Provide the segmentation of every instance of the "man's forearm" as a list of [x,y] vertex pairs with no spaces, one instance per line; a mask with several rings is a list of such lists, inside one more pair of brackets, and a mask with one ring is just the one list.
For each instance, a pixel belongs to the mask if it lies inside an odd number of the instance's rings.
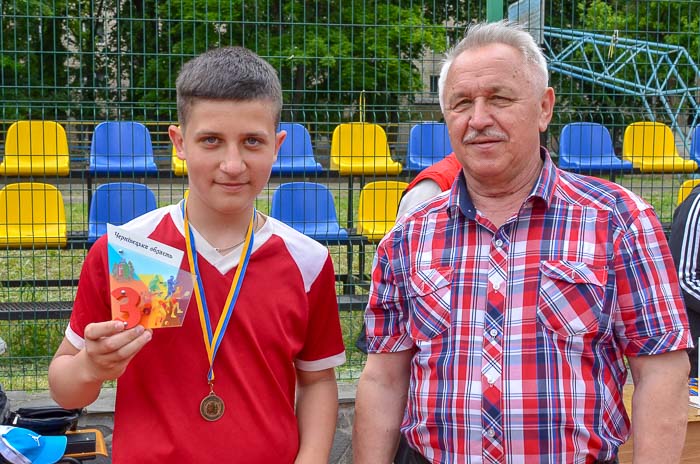
[[[632,400],[632,431],[634,460],[634,464],[657,463],[676,463],[680,461],[686,433],[688,404],[687,367],[687,357],[684,352],[668,353],[665,358],[666,364],[657,363],[658,373],[652,376],[647,375],[635,380],[635,388]],[[671,368],[675,365],[680,365],[680,369]],[[668,354],[674,357],[669,359]]]
[[406,351],[397,353],[370,355],[358,385],[355,406],[355,419],[353,433],[353,451],[355,464],[390,464],[393,460],[399,438],[400,427],[406,406],[409,380],[409,364],[411,357],[411,352]]

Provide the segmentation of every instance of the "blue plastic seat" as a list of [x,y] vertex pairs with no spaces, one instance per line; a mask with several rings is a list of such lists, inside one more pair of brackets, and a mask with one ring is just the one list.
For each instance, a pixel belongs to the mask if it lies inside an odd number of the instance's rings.
[[101,123],[95,128],[92,139],[88,170],[95,174],[131,174],[140,175],[157,172],[157,167],[154,160],[151,136],[147,128],[142,123],[126,121],[109,121]]
[[410,170],[419,171],[424,169],[439,161],[452,152],[451,144],[448,133],[447,127],[444,123],[430,122],[415,124],[410,131],[407,149],[406,164],[406,169]]
[[280,123],[278,131],[285,130],[287,134],[286,138],[279,150],[278,156],[272,167],[272,174],[285,175],[319,173],[323,171],[322,165],[315,160],[311,138],[308,131],[303,125],[296,123]]
[[338,222],[333,195],[325,185],[311,182],[292,182],[280,185],[274,193],[272,198],[270,215],[310,237],[319,241],[332,242],[342,242],[348,240],[348,233],[345,228],[341,228]]
[[91,200],[88,216],[88,242],[92,243],[107,231],[107,223],[115,225],[121,225],[145,213],[156,209],[157,204],[155,195],[151,189],[144,185],[128,182],[115,182],[103,184],[96,188]]
[[559,167],[572,172],[606,172],[615,173],[632,172],[634,167],[632,162],[618,158],[615,154],[611,136],[607,128],[601,124],[586,122],[574,122],[566,125],[562,130],[559,143]]
[[695,161],[700,165],[700,125],[697,125],[693,130],[691,137],[690,159]]

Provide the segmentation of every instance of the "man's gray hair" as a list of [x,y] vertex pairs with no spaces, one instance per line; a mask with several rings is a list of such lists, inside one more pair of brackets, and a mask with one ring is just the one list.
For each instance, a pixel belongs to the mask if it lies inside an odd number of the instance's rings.
[[505,20],[496,22],[475,24],[469,27],[464,38],[454,47],[447,52],[445,61],[443,63],[438,81],[439,99],[441,110],[445,113],[445,82],[450,68],[454,60],[462,53],[468,50],[480,48],[492,44],[503,44],[513,47],[521,53],[527,63],[531,64],[534,71],[534,76],[538,84],[542,86],[543,91],[548,85],[548,76],[547,63],[544,55],[532,36],[520,26],[515,23]]
[[183,127],[186,123],[192,104],[198,100],[224,100],[239,101],[266,100],[270,102],[275,115],[275,124],[279,123],[282,106],[282,92],[279,78],[274,68],[266,61],[253,52],[243,47],[225,47],[210,50],[190,60],[183,65],[176,81],[178,120]]

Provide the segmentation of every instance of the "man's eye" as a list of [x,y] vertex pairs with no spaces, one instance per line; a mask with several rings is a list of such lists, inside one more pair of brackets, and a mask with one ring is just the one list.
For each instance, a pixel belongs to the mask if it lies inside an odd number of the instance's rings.
[[504,96],[498,95],[494,95],[496,96],[491,97],[491,100],[494,104],[499,105],[505,105],[509,104],[512,100],[511,99]]
[[218,142],[218,138],[213,136],[211,136],[203,139],[203,142],[206,144],[210,145],[215,144]]
[[250,137],[245,140],[246,144],[250,146],[256,146],[260,144],[261,144],[261,142],[258,138]]
[[452,111],[457,112],[462,112],[468,110],[472,105],[472,101],[470,100],[462,100],[453,105]]

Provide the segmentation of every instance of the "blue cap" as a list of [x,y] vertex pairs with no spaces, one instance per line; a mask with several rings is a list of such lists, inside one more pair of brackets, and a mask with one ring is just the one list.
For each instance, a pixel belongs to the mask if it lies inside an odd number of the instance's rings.
[[67,440],[66,436],[43,436],[24,428],[0,425],[0,455],[12,464],[53,464],[60,460],[65,452]]

